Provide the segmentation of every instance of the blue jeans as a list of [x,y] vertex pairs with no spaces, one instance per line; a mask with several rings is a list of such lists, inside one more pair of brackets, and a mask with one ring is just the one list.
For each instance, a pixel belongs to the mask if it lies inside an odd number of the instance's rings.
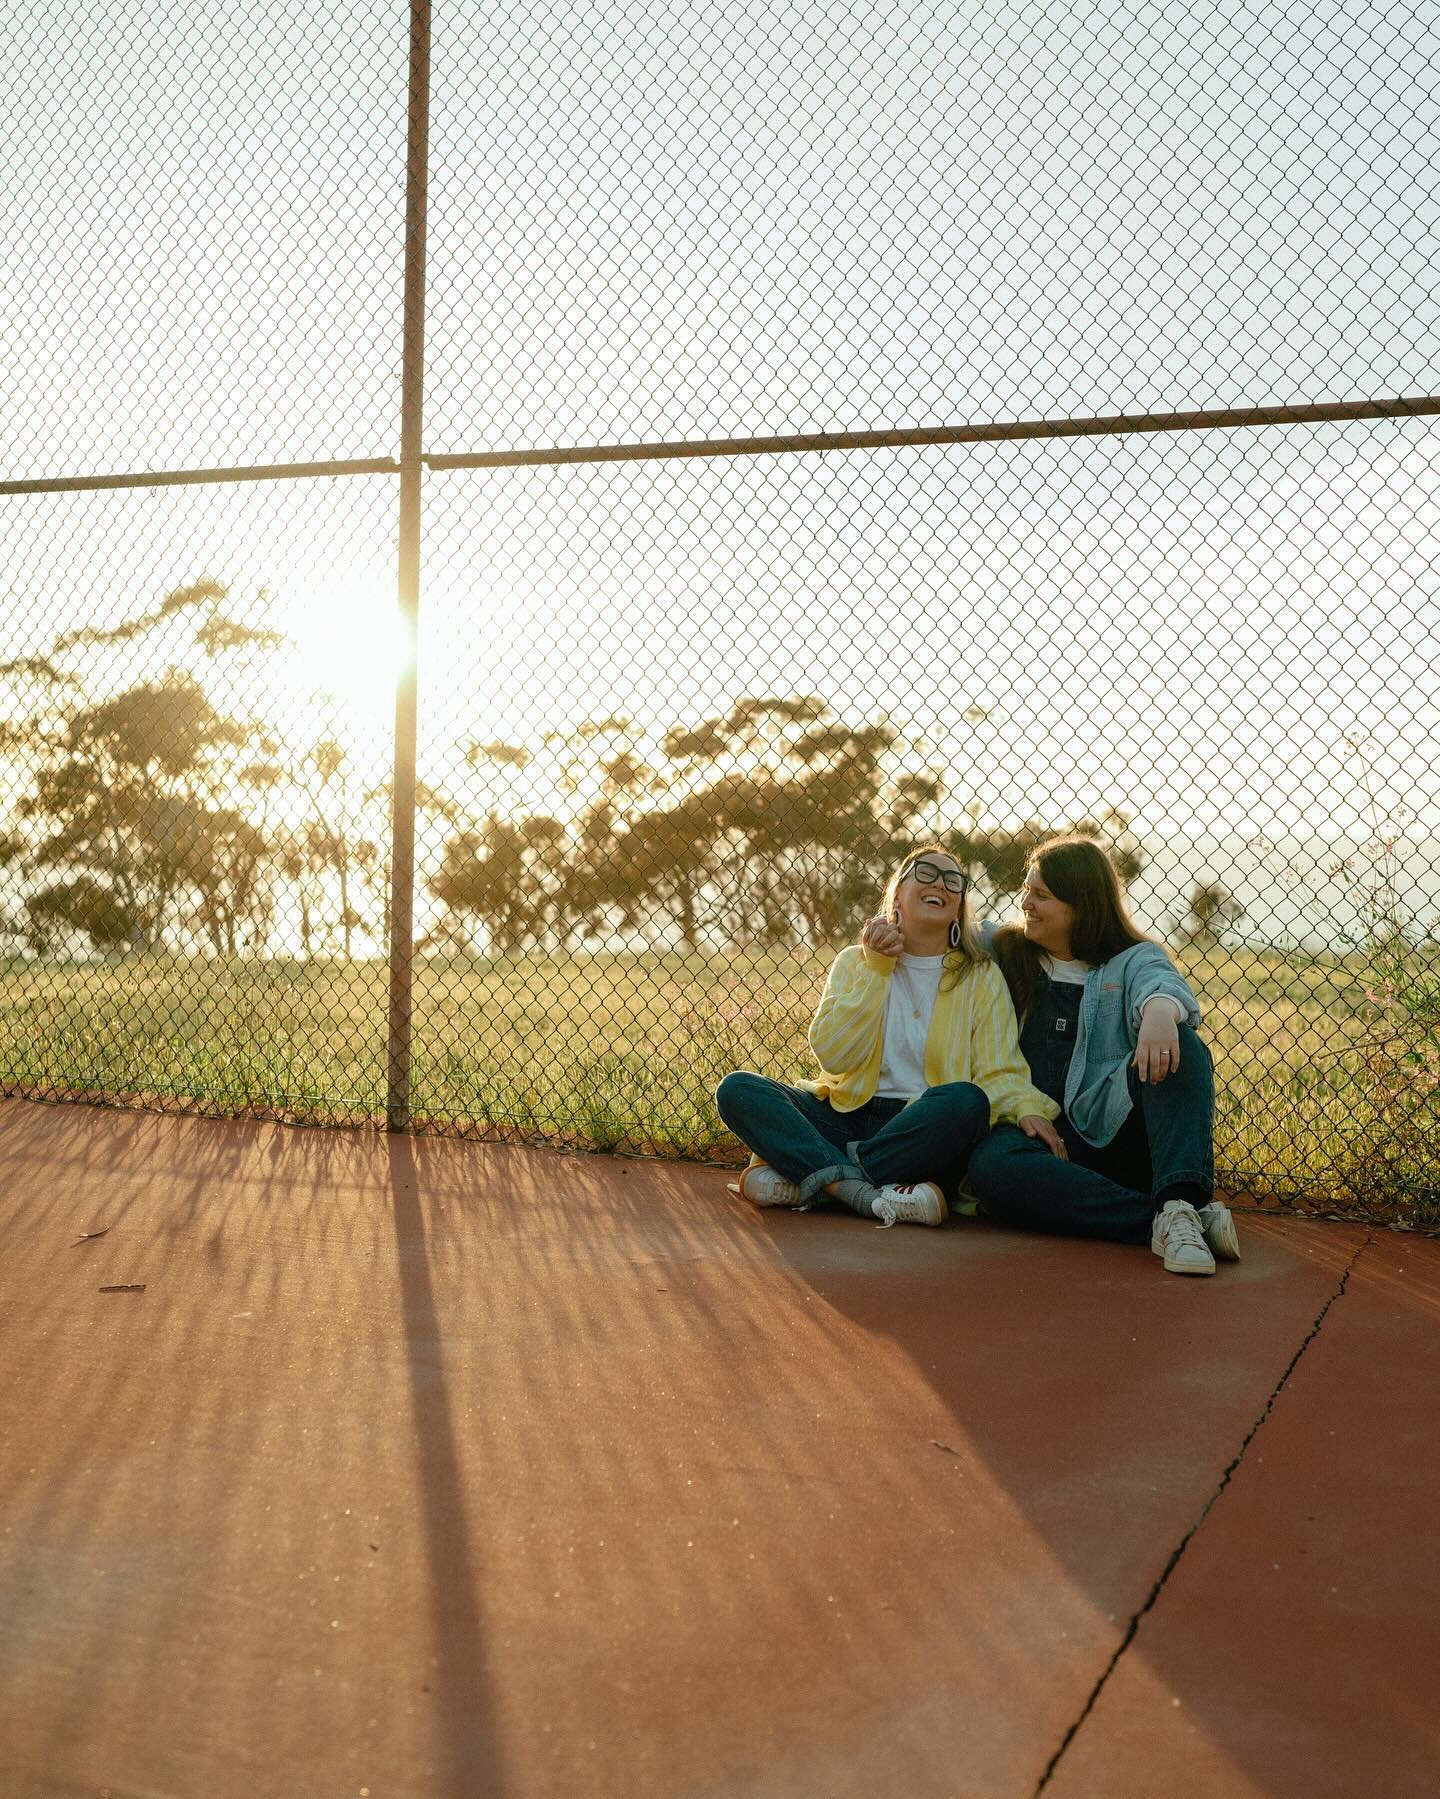
[[1161,1083],[1140,1083],[1133,1067],[1127,1072],[1133,1108],[1111,1142],[1098,1148],[1085,1142],[1063,1114],[1055,1123],[1071,1158],[1067,1163],[1012,1125],[998,1125],[978,1147],[969,1162],[968,1185],[990,1217],[1018,1228],[1148,1244],[1154,1215],[1170,1188],[1199,1189],[1205,1201],[1213,1194],[1213,1067],[1207,1047],[1191,1028],[1179,1025],[1180,1066]]
[[900,1099],[875,1098],[853,1111],[843,1113],[809,1092],[746,1071],[728,1074],[717,1088],[716,1103],[723,1122],[762,1160],[799,1186],[804,1205],[824,1204],[826,1185],[841,1178],[860,1178],[876,1186],[932,1181],[953,1199],[975,1145],[984,1137],[989,1121],[989,1102],[981,1088],[960,1081],[931,1088],[908,1105]]

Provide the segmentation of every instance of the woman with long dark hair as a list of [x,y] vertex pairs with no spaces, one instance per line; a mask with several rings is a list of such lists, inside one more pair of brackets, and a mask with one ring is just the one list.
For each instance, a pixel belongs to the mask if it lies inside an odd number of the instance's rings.
[[739,1189],[755,1205],[806,1210],[832,1199],[887,1226],[897,1222],[942,1225],[974,1147],[997,1119],[1060,1144],[1050,1123],[1060,1108],[1031,1083],[1017,1043],[1015,1016],[1002,976],[981,950],[968,917],[966,876],[949,853],[932,844],[905,858],[887,882],[880,912],[865,923],[858,944],[841,951],[832,965],[808,1038],[822,1072],[792,1087],[747,1071],[728,1074],[715,1096],[720,1116],[754,1154]]
[[1112,863],[1092,839],[1073,835],[1040,845],[1032,855],[1021,894],[1022,924],[987,929],[986,943],[1005,977],[1020,1023],[1020,1044],[1036,1085],[1060,1105],[1057,1146],[1002,1124],[977,1147],[968,1169],[968,1185],[991,1218],[1023,1228],[1149,1244],[1170,1272],[1209,1275],[1217,1259],[1239,1260],[1238,1240],[1229,1208],[1213,1199],[1213,1070],[1208,1050],[1196,1031],[1201,1017],[1194,995],[1165,950],[1135,928]]

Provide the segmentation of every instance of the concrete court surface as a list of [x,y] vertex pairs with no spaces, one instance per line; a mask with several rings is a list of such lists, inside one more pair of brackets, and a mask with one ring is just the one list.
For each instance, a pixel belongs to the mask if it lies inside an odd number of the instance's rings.
[[364,1799],[934,1796],[1432,1795],[1440,1790],[1437,1368],[1440,1364],[1440,1245],[1380,1230],[1245,1215],[1242,1262],[1205,1281],[1167,1276],[1147,1250],[1013,1235],[975,1222],[885,1231],[849,1216],[758,1214],[731,1196],[717,1170],[491,1146],[5,1102],[0,1536],[0,1796]]

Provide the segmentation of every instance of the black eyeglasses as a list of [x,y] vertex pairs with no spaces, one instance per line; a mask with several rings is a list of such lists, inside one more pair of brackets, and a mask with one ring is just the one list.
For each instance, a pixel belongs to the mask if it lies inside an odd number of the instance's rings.
[[906,869],[906,874],[925,884],[942,883],[947,892],[963,894],[971,884],[968,875],[957,869],[943,868],[927,860],[917,860]]

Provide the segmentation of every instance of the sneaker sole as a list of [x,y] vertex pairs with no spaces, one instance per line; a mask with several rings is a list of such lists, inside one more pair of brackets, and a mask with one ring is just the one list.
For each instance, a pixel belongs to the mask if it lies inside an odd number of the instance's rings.
[[1179,1274],[1207,1276],[1215,1274],[1216,1269],[1215,1261],[1211,1260],[1208,1266],[1182,1263],[1171,1259],[1159,1242],[1152,1240],[1151,1251],[1162,1258],[1165,1271]]

